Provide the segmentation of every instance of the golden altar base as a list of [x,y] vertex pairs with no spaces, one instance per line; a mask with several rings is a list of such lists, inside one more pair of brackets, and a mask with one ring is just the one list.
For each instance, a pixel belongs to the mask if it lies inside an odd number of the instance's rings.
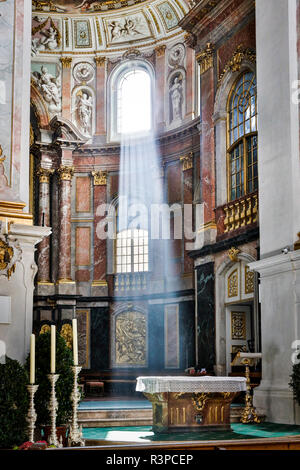
[[153,417],[153,429],[154,433],[171,432],[221,430],[230,430],[230,406],[233,400],[240,392],[198,393],[178,393],[174,392],[144,393],[145,397],[152,403]]

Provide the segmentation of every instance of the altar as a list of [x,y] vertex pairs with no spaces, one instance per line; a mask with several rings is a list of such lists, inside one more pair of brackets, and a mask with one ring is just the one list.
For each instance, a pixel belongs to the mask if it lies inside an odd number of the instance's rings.
[[153,417],[153,431],[157,433],[166,432],[194,431],[207,430],[219,430],[230,429],[230,406],[234,398],[240,393],[246,390],[246,378],[242,377],[215,377],[211,376],[195,377],[176,376],[150,377],[137,377],[136,391],[143,392],[147,399],[152,403]]

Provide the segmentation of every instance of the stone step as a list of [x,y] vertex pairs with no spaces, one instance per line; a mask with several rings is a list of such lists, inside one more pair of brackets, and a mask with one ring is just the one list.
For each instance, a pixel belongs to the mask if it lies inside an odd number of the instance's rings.
[[[84,427],[106,427],[129,426],[152,426],[152,409],[130,409],[128,410],[82,410],[78,412],[78,422]],[[243,406],[236,406],[231,409],[231,422],[239,422],[241,413],[243,409]]]

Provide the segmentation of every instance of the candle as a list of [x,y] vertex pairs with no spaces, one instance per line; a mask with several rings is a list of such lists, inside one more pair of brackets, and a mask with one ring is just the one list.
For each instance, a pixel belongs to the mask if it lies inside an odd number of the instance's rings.
[[72,321],[73,337],[73,361],[75,366],[79,365],[78,364],[78,349],[77,330],[77,319],[73,319]]
[[51,373],[55,374],[55,370],[56,352],[56,330],[55,325],[51,325],[51,356],[50,369]]
[[3,230],[3,234],[6,235],[8,234],[8,221],[6,217],[4,223],[2,221],[2,226],[4,227]]
[[30,383],[32,386],[35,382],[35,335],[33,334],[31,334],[30,343]]

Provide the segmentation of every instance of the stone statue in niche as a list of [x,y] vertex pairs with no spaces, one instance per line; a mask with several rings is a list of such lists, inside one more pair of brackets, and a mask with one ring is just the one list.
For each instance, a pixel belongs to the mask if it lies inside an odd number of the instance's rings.
[[61,112],[61,87],[60,76],[53,76],[44,65],[41,68],[41,72],[36,71],[32,73],[32,77],[34,81],[41,93],[44,99],[48,104],[49,112],[53,114]]
[[91,135],[92,129],[92,110],[93,106],[92,97],[88,95],[88,93],[84,91],[85,92],[79,92],[77,96],[78,97],[77,102],[77,112],[80,126],[81,126],[83,133],[87,135]]
[[49,28],[39,33],[43,35],[41,38],[33,38],[32,41],[32,55],[36,55],[39,51],[51,50],[55,50],[58,46],[58,42],[57,31],[51,26]]
[[171,117],[172,117],[171,121],[177,121],[182,119],[182,107],[183,95],[182,78],[180,81],[180,76],[175,76],[173,83],[170,88],[171,108]]

